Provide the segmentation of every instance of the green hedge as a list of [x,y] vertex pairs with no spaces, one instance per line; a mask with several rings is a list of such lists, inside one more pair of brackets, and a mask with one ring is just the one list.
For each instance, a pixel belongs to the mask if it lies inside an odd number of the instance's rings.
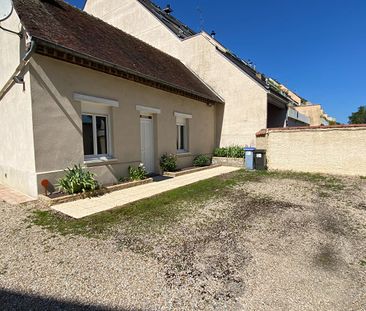
[[224,157],[239,158],[243,158],[245,154],[244,149],[244,147],[240,146],[229,146],[231,147],[217,148],[215,149],[213,154],[214,154],[215,157]]

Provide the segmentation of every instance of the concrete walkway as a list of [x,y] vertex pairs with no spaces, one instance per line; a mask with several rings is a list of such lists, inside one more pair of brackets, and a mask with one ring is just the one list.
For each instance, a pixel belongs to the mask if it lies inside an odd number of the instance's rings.
[[16,205],[29,202],[36,200],[24,194],[4,185],[0,185],[0,202],[3,201],[11,205]]
[[165,192],[181,187],[203,180],[224,174],[239,170],[239,168],[229,167],[223,167],[223,166],[185,175],[178,177],[135,187],[114,192],[98,197],[76,201],[53,206],[52,209],[72,217],[78,219],[118,207]]

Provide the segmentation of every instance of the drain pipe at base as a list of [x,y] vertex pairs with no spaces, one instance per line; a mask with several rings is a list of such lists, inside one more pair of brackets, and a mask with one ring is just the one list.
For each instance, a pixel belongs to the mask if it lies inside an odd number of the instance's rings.
[[15,83],[23,83],[23,87],[24,86],[24,82],[23,77],[18,76],[28,64],[32,55],[35,51],[36,45],[35,41],[32,38],[30,41],[30,47],[28,51],[25,55],[16,69],[14,73],[1,90],[0,93],[0,102],[2,99],[12,86]]

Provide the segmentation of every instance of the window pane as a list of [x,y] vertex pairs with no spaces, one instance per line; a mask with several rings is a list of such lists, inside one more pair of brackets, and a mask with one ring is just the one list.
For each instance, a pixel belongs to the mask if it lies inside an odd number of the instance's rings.
[[177,125],[177,150],[185,150],[186,144],[186,140],[185,136],[186,136],[185,126],[181,125]]
[[99,155],[108,153],[107,146],[107,139],[108,135],[107,130],[107,117],[103,117],[97,116],[96,119],[97,142],[97,147]]
[[180,145],[180,150],[185,150],[185,126],[180,126],[180,138],[181,136]]
[[93,133],[93,119],[91,115],[82,115],[83,133],[83,135],[84,155],[93,155],[94,153]]
[[180,133],[179,129],[179,125],[176,126],[177,132],[177,150],[181,149],[179,148],[180,144],[180,136],[179,138]]

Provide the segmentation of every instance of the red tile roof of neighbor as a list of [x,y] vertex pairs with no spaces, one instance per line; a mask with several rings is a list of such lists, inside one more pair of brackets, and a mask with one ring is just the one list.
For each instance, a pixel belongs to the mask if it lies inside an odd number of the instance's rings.
[[256,133],[257,138],[258,137],[262,137],[266,135],[268,131],[269,132],[290,131],[299,130],[303,131],[304,130],[325,129],[337,129],[358,128],[366,128],[366,124],[341,124],[341,125],[321,126],[311,126],[293,127],[277,128],[273,128],[263,129]]
[[39,45],[51,46],[55,49],[61,48],[71,53],[75,53],[80,57],[87,57],[97,63],[101,63],[138,77],[145,81],[151,81],[156,85],[166,86],[182,95],[197,99],[205,102],[222,103],[223,101],[198,78],[180,61],[104,22],[60,0],[13,0],[15,9],[25,29]]

